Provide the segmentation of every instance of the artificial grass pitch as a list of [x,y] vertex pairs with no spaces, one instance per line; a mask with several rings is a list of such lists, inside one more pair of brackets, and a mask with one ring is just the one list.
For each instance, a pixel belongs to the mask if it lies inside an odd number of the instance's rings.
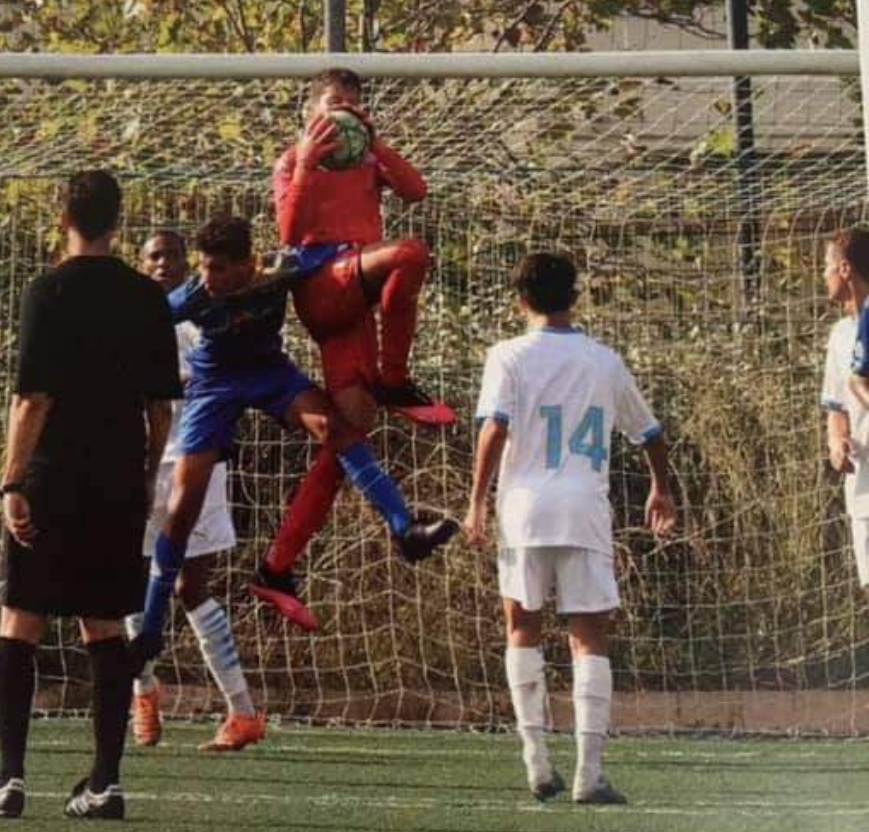
[[[626,738],[610,742],[606,769],[612,781],[631,800],[627,807],[584,807],[572,805],[567,794],[546,805],[537,804],[526,789],[516,736],[437,731],[331,729],[298,727],[270,728],[265,742],[242,752],[207,756],[195,747],[213,734],[214,726],[169,723],[159,747],[141,750],[131,745],[123,768],[128,817],[124,823],[99,822],[100,829],[220,831],[285,829],[348,832],[399,830],[406,832],[575,832],[651,832],[763,830],[815,831],[864,830],[869,822],[869,742],[839,740],[766,740]],[[90,755],[90,724],[82,721],[38,720],[32,726],[27,775],[28,803],[16,830],[48,830],[76,824],[61,815],[68,789],[87,771]],[[551,738],[556,764],[569,782],[573,773],[572,737],[561,735]]]

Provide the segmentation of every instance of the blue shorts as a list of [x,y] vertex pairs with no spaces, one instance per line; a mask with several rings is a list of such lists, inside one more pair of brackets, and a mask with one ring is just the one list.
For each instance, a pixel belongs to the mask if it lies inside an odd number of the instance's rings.
[[235,437],[235,428],[245,409],[252,408],[266,413],[284,425],[286,411],[298,395],[315,387],[312,381],[289,360],[281,364],[205,377],[194,376],[187,385],[179,429],[180,450],[184,455],[218,449],[221,458],[227,458],[231,453]]

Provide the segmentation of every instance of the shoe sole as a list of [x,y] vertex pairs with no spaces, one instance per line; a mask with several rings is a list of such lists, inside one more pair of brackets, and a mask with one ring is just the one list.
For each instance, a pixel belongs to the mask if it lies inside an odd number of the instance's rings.
[[419,563],[435,555],[438,549],[448,543],[461,529],[459,523],[451,519],[447,519],[443,521],[442,526],[437,535],[430,539],[426,548],[419,547],[420,549],[411,553],[406,553],[400,546],[399,549],[402,559],[407,563],[414,565]]
[[425,557],[434,554],[436,550],[444,546],[457,535],[461,528],[459,523],[451,519],[444,519],[442,528],[432,541],[432,548]]
[[540,802],[545,802],[556,797],[566,790],[566,784],[562,777],[556,772],[550,782],[537,786],[531,790],[534,798]]
[[320,627],[319,622],[312,612],[300,601],[284,593],[251,583],[250,590],[253,595],[263,601],[272,605],[277,612],[286,619],[307,631],[317,631]]
[[124,820],[125,814],[123,810],[110,813],[97,812],[84,814],[71,813],[65,810],[64,815],[67,819],[84,821],[93,820],[115,820],[117,821]]
[[144,737],[137,736],[134,732],[134,741],[137,747],[153,747],[159,744],[162,737],[161,733],[154,737]]
[[460,531],[461,527],[457,521],[449,519],[444,522],[444,527],[441,533],[437,538],[437,546],[441,546],[447,543]]
[[221,744],[213,742],[203,743],[198,746],[199,751],[207,753],[223,753],[242,750],[247,746],[256,744],[263,740],[264,736],[252,739],[240,744]]
[[602,792],[596,792],[585,798],[574,798],[573,802],[580,805],[628,805],[627,799],[619,793]]
[[451,426],[457,422],[457,414],[452,408],[445,404],[439,402],[432,405],[424,405],[408,407],[389,407],[389,409],[416,424],[436,427]]

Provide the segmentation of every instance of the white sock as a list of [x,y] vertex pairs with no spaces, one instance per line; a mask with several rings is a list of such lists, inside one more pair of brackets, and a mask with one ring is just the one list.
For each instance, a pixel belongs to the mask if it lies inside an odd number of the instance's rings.
[[[155,689],[157,682],[154,671],[156,662],[154,660],[146,662],[141,673],[134,680],[133,690],[135,695],[140,696],[151,692]],[[125,620],[126,631],[128,636],[131,640],[141,632],[143,624],[144,614],[140,612],[127,616]]]
[[533,787],[551,781],[553,774],[545,738],[545,725],[546,686],[543,655],[539,648],[508,647],[505,654],[506,673],[517,724],[517,729],[523,744],[523,759],[525,763],[529,784]]
[[253,715],[255,711],[242,670],[238,653],[225,612],[214,598],[209,598],[195,609],[187,612],[188,619],[198,639],[201,651],[214,679],[226,700],[230,713]]
[[602,776],[602,758],[609,726],[612,694],[612,676],[609,658],[600,656],[586,655],[574,660],[573,667],[573,695],[575,715],[575,732],[577,744],[577,765],[573,787],[573,799],[585,796],[596,788]]

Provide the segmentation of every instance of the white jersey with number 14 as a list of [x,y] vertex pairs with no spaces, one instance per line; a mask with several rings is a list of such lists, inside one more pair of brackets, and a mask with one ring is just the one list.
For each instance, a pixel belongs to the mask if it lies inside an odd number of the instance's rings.
[[497,506],[501,547],[576,546],[608,553],[612,550],[612,520],[608,496],[611,434],[619,429],[635,444],[648,442],[662,431],[619,355],[576,329],[541,329],[494,345],[488,352],[477,411],[477,419],[493,418],[507,423],[510,429],[499,472]]

